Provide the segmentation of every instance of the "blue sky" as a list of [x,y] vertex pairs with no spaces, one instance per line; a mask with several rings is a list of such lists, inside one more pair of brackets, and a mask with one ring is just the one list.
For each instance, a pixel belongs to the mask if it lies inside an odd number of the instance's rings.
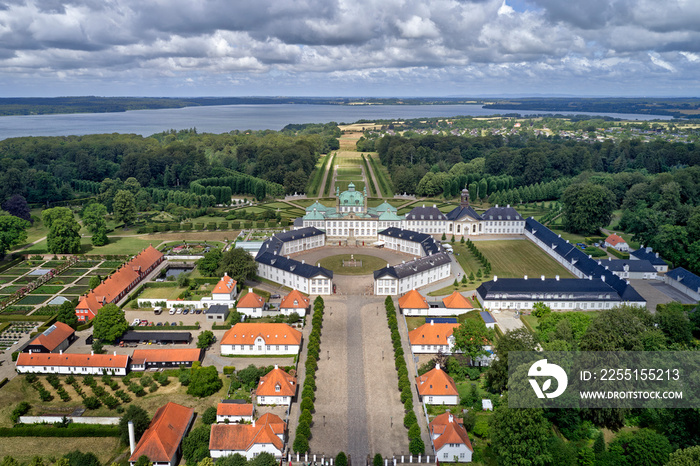
[[128,96],[209,96],[282,95],[307,96],[465,96],[520,95],[625,96],[698,96],[700,92],[700,1],[696,0],[423,0],[215,0],[207,1],[187,0],[0,0],[0,93],[1,97],[80,95]]

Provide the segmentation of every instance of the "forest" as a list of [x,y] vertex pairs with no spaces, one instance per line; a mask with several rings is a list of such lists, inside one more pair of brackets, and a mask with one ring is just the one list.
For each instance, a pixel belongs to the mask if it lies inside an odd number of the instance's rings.
[[188,190],[194,181],[205,178],[233,176],[239,174],[250,179],[244,188],[246,194],[260,195],[258,185],[265,186],[262,192],[278,195],[288,192],[303,192],[319,155],[337,147],[338,128],[335,124],[322,125],[302,125],[279,132],[265,131],[244,133],[237,131],[221,134],[198,134],[195,129],[160,133],[149,137],[130,134],[104,134],[80,136],[10,138],[0,142],[0,201],[4,202],[14,194],[22,195],[31,204],[48,204],[93,194],[100,190],[95,185],[106,180],[135,178],[141,187],[153,189]]

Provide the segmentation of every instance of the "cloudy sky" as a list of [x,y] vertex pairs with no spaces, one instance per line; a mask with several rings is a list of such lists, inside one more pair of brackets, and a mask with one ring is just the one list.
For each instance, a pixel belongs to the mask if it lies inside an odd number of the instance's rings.
[[0,0],[0,96],[104,95],[109,96],[227,96],[250,95],[343,96],[474,96],[497,95],[692,96],[700,95],[700,0],[416,0]]

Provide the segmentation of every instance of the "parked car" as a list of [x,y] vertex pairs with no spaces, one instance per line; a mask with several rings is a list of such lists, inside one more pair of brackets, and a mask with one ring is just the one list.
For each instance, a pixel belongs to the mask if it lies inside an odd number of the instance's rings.
[[175,313],[175,309],[170,309],[169,312],[170,315],[174,315]]
[[154,313],[155,315],[159,315],[162,314],[162,308],[158,307],[154,309]]
[[175,322],[171,322],[171,324],[169,325],[173,326],[177,326],[177,323]]
[[140,323],[141,322],[140,319],[136,318],[135,318],[132,324],[132,326],[138,326]]
[[162,326],[163,325],[162,322],[158,322],[157,324],[156,322],[156,326]]
[[197,309],[193,311],[195,312],[194,313],[198,315],[202,313],[202,310],[201,309]]
[[177,315],[182,314],[183,310],[182,312],[182,309],[177,309],[176,312]]
[[282,297],[278,294],[273,294],[269,297],[272,299],[279,299]]
[[188,310],[190,309],[184,309],[183,311],[183,315],[188,315],[190,311]]

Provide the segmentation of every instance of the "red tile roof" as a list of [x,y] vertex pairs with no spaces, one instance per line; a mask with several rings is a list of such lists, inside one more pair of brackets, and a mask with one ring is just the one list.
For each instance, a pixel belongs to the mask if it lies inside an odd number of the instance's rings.
[[250,345],[254,344],[255,340],[258,336],[262,337],[267,345],[301,345],[302,333],[287,324],[279,323],[237,323],[230,329],[225,334],[221,341],[221,345],[228,344],[239,345],[241,344]]
[[221,280],[218,283],[213,290],[212,293],[221,294],[230,294],[235,288],[237,283],[234,279],[230,277],[225,273]]
[[261,308],[264,306],[265,300],[261,297],[255,293],[251,291],[246,294],[241,298],[239,300],[236,306],[238,308]]
[[627,243],[624,239],[617,235],[613,233],[606,238],[605,242],[613,246],[615,246],[621,243]]
[[305,308],[309,307],[310,303],[310,299],[302,294],[302,293],[295,289],[293,290],[281,301],[280,308]]
[[459,327],[460,323],[433,323],[432,322],[424,324],[409,332],[409,340],[411,345],[448,345],[448,338],[453,334],[454,328]]
[[116,302],[125,291],[130,287],[141,280],[145,274],[147,270],[157,264],[163,257],[162,253],[151,246],[149,246],[128,262],[122,266],[99,285],[85,296],[82,297],[76,310],[91,310],[88,319],[92,318],[104,304]]
[[67,339],[72,336],[75,332],[71,327],[64,323],[60,322],[55,322],[53,325],[30,341],[29,345],[40,345],[47,349],[50,352],[56,348]]
[[403,309],[428,309],[429,307],[425,298],[420,293],[413,289],[399,298],[399,307]]
[[435,418],[429,425],[430,434],[440,434],[433,442],[436,452],[442,448],[446,444],[465,444],[473,453],[473,448],[461,418],[457,418],[448,413],[443,413]]
[[217,406],[217,415],[222,416],[253,416],[254,408],[253,404],[233,403],[219,403]]
[[285,424],[278,416],[267,413],[257,420],[254,425],[246,424],[212,424],[211,429],[209,448],[211,450],[248,451],[254,444],[273,444],[277,449],[282,450],[284,445],[282,441],[277,435],[283,433],[285,428]]
[[437,366],[423,375],[416,377],[416,383],[418,391],[421,396],[450,396],[459,395],[454,380],[441,369]]
[[[256,396],[287,396],[291,397],[295,396],[297,387],[297,379],[277,367],[260,379],[256,392]],[[276,389],[279,385],[279,390]]]
[[446,308],[457,309],[469,309],[473,308],[469,301],[462,295],[455,290],[452,294],[446,297],[442,300]]
[[49,366],[72,367],[95,367],[118,368],[126,368],[128,364],[129,356],[125,355],[94,354],[75,354],[35,353],[21,353],[18,357],[16,366]]
[[132,364],[143,364],[146,362],[192,362],[201,360],[203,350],[198,348],[170,348],[168,349],[138,349],[133,351],[132,358]]
[[128,461],[135,462],[143,455],[147,456],[151,462],[170,462],[180,445],[194,414],[194,409],[171,402],[158,409],[148,428],[142,436]]

